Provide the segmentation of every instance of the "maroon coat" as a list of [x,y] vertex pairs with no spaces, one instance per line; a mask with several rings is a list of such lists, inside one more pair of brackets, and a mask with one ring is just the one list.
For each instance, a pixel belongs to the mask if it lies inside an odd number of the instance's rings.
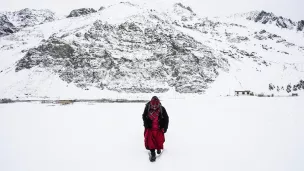
[[165,109],[162,105],[160,108],[157,113],[156,112],[154,116],[149,115],[150,111],[151,113],[149,106],[151,105],[147,102],[144,112],[142,116],[144,123],[145,130],[144,134],[145,140],[145,145],[146,149],[150,150],[153,149],[163,149],[163,143],[165,142],[165,138],[164,134],[167,130],[169,122],[169,118]]

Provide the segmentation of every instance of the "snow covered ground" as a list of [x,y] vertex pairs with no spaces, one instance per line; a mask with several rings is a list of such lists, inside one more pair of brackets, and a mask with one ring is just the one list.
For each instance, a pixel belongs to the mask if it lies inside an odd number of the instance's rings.
[[32,103],[0,104],[0,171],[81,171],[86,170],[90,171],[111,170],[115,171],[128,170],[136,171],[163,170],[168,171],[172,170],[179,171],[191,170],[220,171],[304,171],[304,132],[303,97],[260,98],[256,97],[191,97],[183,99],[166,99],[162,101],[168,112],[170,119],[169,128],[166,134],[165,150],[161,157],[157,158],[156,163],[150,163],[148,159],[148,152],[144,149],[142,121],[141,117],[144,107],[144,103],[77,103],[63,106],[47,104]]

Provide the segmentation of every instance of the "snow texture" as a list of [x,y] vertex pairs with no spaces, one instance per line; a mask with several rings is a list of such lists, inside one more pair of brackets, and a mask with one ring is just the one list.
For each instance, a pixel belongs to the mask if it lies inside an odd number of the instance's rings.
[[170,118],[169,130],[166,134],[165,151],[155,163],[151,163],[148,158],[148,151],[144,148],[143,127],[141,116],[144,109],[145,103],[77,103],[63,106],[57,105],[33,103],[0,104],[0,170],[7,171],[25,170],[38,171],[64,171],[68,170],[79,171],[87,170],[94,171],[106,170],[113,171],[129,170],[164,171],[172,170],[179,171],[190,170],[227,171],[284,171],[288,170],[297,171],[304,171],[304,133],[303,97],[291,98],[228,97],[214,98],[192,98],[188,97],[184,99],[161,99],[161,103],[165,106]]

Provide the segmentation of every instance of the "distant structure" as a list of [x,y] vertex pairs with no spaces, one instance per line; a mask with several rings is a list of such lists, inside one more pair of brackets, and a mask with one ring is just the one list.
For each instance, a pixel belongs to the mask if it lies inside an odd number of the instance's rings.
[[247,90],[243,90],[245,91],[235,91],[235,96],[248,96],[252,95],[251,91]]

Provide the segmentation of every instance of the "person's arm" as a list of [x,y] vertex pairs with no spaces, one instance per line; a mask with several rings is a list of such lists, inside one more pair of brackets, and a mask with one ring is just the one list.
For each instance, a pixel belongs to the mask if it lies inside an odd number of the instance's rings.
[[164,123],[164,133],[166,133],[168,128],[169,122],[169,117],[165,108],[163,107],[162,111],[163,109],[162,113],[163,111]]
[[147,121],[148,117],[147,119],[148,106],[146,104],[144,111],[142,115],[143,123],[143,125],[146,129],[148,125]]

